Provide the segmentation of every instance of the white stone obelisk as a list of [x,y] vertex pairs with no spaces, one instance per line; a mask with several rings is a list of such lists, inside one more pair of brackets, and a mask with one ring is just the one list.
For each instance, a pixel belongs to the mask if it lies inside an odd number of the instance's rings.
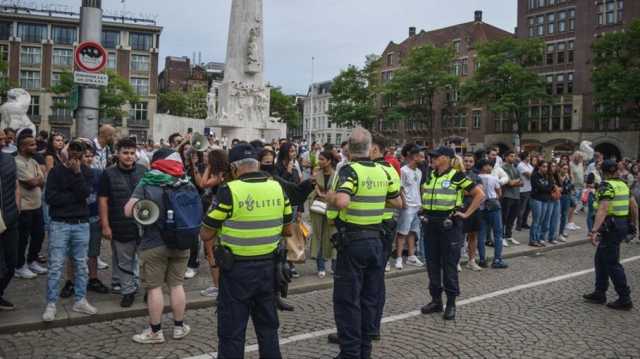
[[212,94],[211,101],[217,101],[217,107],[214,114],[209,115],[210,124],[221,128],[222,134],[218,137],[236,138],[247,141],[264,138],[268,140],[281,137],[286,133],[286,126],[269,117],[270,90],[264,83],[264,41],[263,0],[233,0],[232,4],[227,49],[224,78],[222,83],[211,90]]

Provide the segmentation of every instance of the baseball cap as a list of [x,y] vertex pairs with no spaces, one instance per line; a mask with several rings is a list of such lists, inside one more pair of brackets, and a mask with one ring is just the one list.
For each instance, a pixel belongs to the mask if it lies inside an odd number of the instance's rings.
[[614,172],[617,170],[617,162],[614,160],[608,159],[610,160],[605,160],[602,165],[602,170],[607,173]]
[[452,149],[448,147],[444,146],[441,146],[429,152],[429,155],[434,158],[437,157],[442,156],[446,156],[450,158],[456,157],[455,156],[455,151]]
[[255,149],[252,145],[248,144],[238,144],[232,148],[229,152],[229,162],[231,163],[245,159],[257,159],[257,153]]

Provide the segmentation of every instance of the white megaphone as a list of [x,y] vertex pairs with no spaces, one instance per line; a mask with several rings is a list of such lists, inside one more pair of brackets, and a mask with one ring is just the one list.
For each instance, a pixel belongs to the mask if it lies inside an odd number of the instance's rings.
[[150,200],[140,200],[134,205],[133,212],[133,217],[137,223],[143,226],[148,226],[153,224],[159,219],[160,211],[159,206],[154,202]]
[[207,138],[203,135],[197,132],[195,132],[192,136],[191,142],[192,146],[193,149],[198,152],[202,152],[206,151],[209,145],[208,144]]

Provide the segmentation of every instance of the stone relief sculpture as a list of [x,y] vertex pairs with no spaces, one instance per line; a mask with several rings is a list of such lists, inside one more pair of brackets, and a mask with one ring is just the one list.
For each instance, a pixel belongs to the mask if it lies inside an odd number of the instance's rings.
[[258,40],[258,33],[256,28],[252,28],[250,31],[249,36],[247,52],[247,73],[256,73],[260,71],[260,58]]
[[26,90],[19,88],[15,88],[8,91],[7,96],[8,97],[7,102],[0,106],[0,128],[5,128],[9,127],[16,130],[27,128],[31,128],[35,134],[35,126],[27,115],[31,101],[31,96]]

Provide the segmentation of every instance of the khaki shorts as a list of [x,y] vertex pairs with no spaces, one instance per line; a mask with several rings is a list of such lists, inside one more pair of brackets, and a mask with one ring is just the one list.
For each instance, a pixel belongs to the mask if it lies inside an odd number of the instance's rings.
[[143,288],[149,289],[161,287],[166,283],[170,288],[182,285],[184,282],[184,275],[186,271],[190,250],[181,250],[169,249],[164,246],[154,248],[142,251],[140,255],[140,272]]

